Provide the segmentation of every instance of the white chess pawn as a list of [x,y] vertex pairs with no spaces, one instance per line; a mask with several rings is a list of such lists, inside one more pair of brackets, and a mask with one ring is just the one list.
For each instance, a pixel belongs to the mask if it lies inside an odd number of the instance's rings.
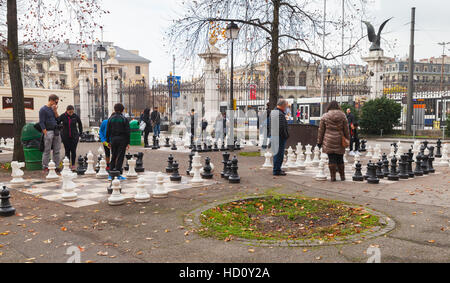
[[106,154],[105,153],[103,146],[100,146],[97,151],[99,156],[103,156],[102,157]]
[[305,156],[304,156],[301,144],[297,148],[297,153],[296,168],[300,170],[305,170],[306,168],[305,163],[304,165],[304,160]]
[[48,181],[52,181],[60,179],[56,172],[56,164],[51,160],[48,165],[49,172],[47,176],[46,175],[46,180]]
[[319,166],[320,160],[320,150],[318,146],[316,146],[314,150],[314,158],[312,162],[312,165],[315,167]]
[[287,161],[287,165],[288,169],[296,169],[296,157],[293,149],[291,148],[293,147],[289,147],[288,152]]
[[0,149],[4,149],[5,147],[5,141],[3,137],[0,139]]
[[348,163],[347,156],[347,155],[349,151],[348,147],[346,150],[346,152],[343,156],[344,163],[347,164]]
[[316,181],[326,181],[327,179],[327,175],[325,173],[325,164],[323,158],[319,163],[319,167],[318,169],[319,171],[315,178]]
[[372,158],[375,160],[379,160],[381,157],[381,148],[379,144],[377,144],[374,149],[374,152]]
[[63,183],[62,185],[63,193],[61,197],[63,202],[72,202],[77,200],[78,198],[77,193],[73,190],[77,187],[73,180],[77,175],[75,173],[69,172],[71,173],[66,172],[62,174]]
[[10,183],[10,187],[13,188],[22,188],[25,184],[25,180],[23,179],[24,173],[21,169],[21,168],[25,167],[25,163],[22,162],[20,163],[16,161],[15,161],[11,163],[11,167],[12,171],[11,177],[13,177],[13,178]]
[[135,197],[135,202],[140,203],[146,203],[150,201],[150,196],[147,191],[145,187],[146,187],[146,180],[142,177],[141,177],[138,179],[137,190]]
[[119,180],[115,178],[112,182],[112,189],[113,191],[111,195],[108,199],[108,201],[109,205],[116,206],[121,205],[125,203],[125,199],[122,195],[120,191],[121,189],[121,185]]
[[306,156],[305,165],[306,166],[308,167],[312,165],[312,161],[311,157],[312,153],[312,147],[311,145],[307,145],[306,148],[306,153],[305,151]]
[[70,166],[70,161],[66,156],[63,161],[63,169],[61,173],[61,174],[68,173],[72,173]]
[[162,198],[166,198],[168,197],[168,193],[165,187],[164,186],[164,175],[161,173],[159,173],[156,178],[156,186],[151,195],[152,195],[153,198],[162,199]]
[[448,148],[448,146],[446,143],[443,147],[442,152],[442,157],[440,159],[439,163],[436,164],[440,167],[445,167],[449,166]]
[[373,148],[369,145],[367,152],[367,153],[366,157],[371,158],[373,157]]
[[273,166],[271,161],[272,155],[272,154],[268,149],[264,155],[265,159],[265,162],[263,166],[261,167],[264,168],[272,168]]
[[193,158],[193,165],[192,163],[193,171],[193,178],[190,182],[194,185],[200,185],[204,183],[203,179],[201,177],[201,173],[200,169],[202,168],[201,160],[201,156],[200,156],[197,151]]
[[100,167],[99,171],[96,175],[96,178],[101,179],[106,179],[110,176],[109,175],[106,169],[107,168],[107,164],[105,159],[103,157],[102,160],[100,162]]
[[395,146],[393,145],[391,145],[391,149],[390,153],[388,157],[391,158],[393,158],[395,155]]
[[400,145],[398,147],[397,153],[396,155],[398,160],[400,160],[402,155],[404,155],[405,152],[403,147],[404,146]]
[[138,177],[138,175],[135,170],[136,166],[136,159],[133,158],[128,161],[129,169],[126,175],[126,177],[130,179],[134,179]]
[[96,174],[95,170],[94,169],[94,156],[90,150],[87,156],[87,169],[85,173],[83,174],[86,176],[95,176]]

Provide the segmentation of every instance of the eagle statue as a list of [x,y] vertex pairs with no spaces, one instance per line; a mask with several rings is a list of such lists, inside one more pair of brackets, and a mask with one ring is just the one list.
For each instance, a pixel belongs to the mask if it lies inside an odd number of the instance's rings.
[[367,26],[368,34],[369,41],[373,44],[372,45],[370,48],[370,51],[377,51],[382,50],[380,46],[381,44],[381,33],[385,26],[392,18],[391,18],[383,22],[383,23],[380,27],[377,35],[375,32],[375,30],[372,24],[366,21],[361,21]]

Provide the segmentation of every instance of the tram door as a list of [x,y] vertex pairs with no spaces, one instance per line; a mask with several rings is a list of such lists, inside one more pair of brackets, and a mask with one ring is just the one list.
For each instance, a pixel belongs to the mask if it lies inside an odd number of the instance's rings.
[[309,124],[310,122],[310,109],[309,105],[299,105],[300,112],[301,122],[305,124]]

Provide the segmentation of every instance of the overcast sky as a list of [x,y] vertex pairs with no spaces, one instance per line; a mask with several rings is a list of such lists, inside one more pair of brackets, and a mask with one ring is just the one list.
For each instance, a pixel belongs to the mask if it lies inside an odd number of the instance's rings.
[[[172,19],[176,18],[178,4],[183,0],[104,0],[105,7],[112,13],[104,19],[105,28],[104,41],[112,41],[123,48],[140,50],[142,56],[151,60],[150,71],[150,78],[154,77],[160,79],[168,75],[172,68],[172,55],[168,53],[169,48],[165,45],[164,32],[170,24]],[[377,30],[380,23],[390,17],[394,17],[385,30],[383,38],[385,41],[383,45],[386,55],[405,57],[409,50],[409,43],[411,7],[416,6],[416,59],[441,56],[442,48],[436,43],[445,41],[450,43],[450,1],[446,0],[375,0],[374,5],[371,10],[370,15]],[[181,74],[186,77],[191,74],[192,70],[187,69],[176,69],[176,74]],[[361,57],[357,54],[347,60],[356,62]]]

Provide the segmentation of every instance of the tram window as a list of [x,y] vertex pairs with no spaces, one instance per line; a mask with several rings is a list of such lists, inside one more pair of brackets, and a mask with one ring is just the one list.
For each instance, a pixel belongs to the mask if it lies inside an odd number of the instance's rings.
[[311,118],[312,117],[320,117],[320,104],[312,104],[310,107]]
[[425,115],[435,115],[435,113],[436,101],[431,99],[426,99],[425,102],[426,106],[425,111]]

